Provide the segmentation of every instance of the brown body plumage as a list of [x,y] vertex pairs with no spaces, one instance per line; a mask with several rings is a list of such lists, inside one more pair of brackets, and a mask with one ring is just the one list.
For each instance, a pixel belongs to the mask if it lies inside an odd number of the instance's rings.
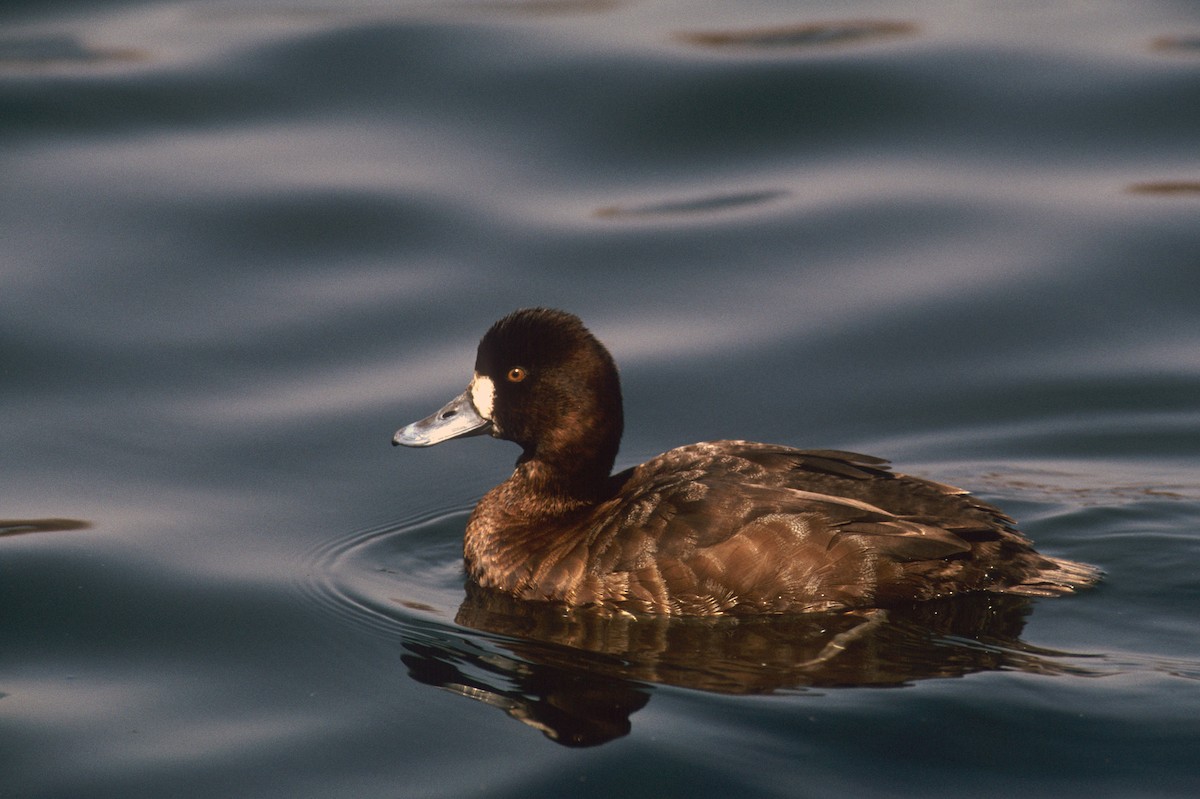
[[877,606],[979,590],[1049,597],[1094,583],[1099,574],[1093,567],[1040,555],[1004,513],[956,488],[888,471],[882,459],[840,451],[806,450],[740,441],[707,442],[674,449],[630,470],[609,476],[623,427],[619,380],[610,355],[573,315],[537,309],[517,312],[498,322],[481,341],[471,388],[436,414],[398,432],[394,443],[422,446],[480,431],[518,442],[524,451],[512,476],[482,497],[467,525],[463,552],[469,576],[480,585],[524,598],[647,614],[709,615],[730,613],[799,612]]

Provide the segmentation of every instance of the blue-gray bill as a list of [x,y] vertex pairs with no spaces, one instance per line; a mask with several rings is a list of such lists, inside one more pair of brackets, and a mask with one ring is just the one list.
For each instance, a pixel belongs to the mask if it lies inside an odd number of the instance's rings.
[[397,431],[392,440],[393,445],[400,445],[412,447],[428,447],[450,439],[490,433],[491,422],[479,415],[473,404],[468,389],[433,414],[419,421],[411,423]]

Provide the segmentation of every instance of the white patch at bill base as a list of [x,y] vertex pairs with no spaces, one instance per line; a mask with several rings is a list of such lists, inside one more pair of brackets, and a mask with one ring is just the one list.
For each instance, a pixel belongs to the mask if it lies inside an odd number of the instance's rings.
[[493,417],[495,392],[494,384],[490,378],[476,373],[470,385],[470,393],[471,401],[477,413],[484,419],[492,421]]

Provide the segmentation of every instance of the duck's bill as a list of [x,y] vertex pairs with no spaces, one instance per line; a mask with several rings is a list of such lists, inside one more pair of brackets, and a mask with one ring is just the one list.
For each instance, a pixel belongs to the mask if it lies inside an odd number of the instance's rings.
[[490,432],[491,422],[479,415],[473,404],[468,390],[452,400],[439,410],[425,419],[412,423],[397,431],[392,440],[393,445],[400,445],[412,447],[426,447],[451,439],[483,434]]

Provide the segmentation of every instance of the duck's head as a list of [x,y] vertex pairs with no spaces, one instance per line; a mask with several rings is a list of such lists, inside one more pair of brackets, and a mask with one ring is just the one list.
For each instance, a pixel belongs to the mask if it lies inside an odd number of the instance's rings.
[[615,458],[623,426],[619,377],[611,355],[574,315],[560,311],[538,308],[515,311],[494,324],[482,338],[477,351],[474,374],[466,390],[435,413],[396,432],[392,444],[416,447],[430,446],[446,440],[486,433],[518,443],[524,450],[521,461],[537,460],[560,470],[573,472],[585,468],[591,476],[601,469],[606,477]]

